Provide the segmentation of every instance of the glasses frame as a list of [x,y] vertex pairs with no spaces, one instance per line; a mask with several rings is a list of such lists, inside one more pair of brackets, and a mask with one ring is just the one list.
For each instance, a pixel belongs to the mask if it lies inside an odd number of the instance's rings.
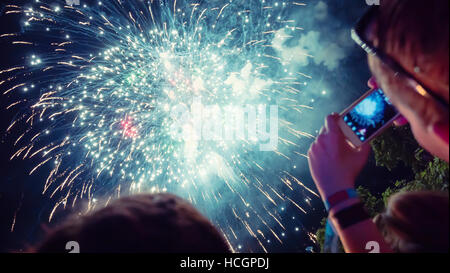
[[365,34],[370,24],[377,15],[379,11],[380,7],[378,6],[374,6],[369,9],[357,23],[351,32],[351,36],[354,41],[368,54],[378,58],[380,60],[391,69],[395,72],[395,75],[401,75],[412,81],[415,86],[415,91],[421,95],[426,97],[430,97],[442,106],[449,110],[449,103],[436,93],[429,88],[407,71],[396,61],[391,57],[378,48],[374,46],[372,42],[367,39]]

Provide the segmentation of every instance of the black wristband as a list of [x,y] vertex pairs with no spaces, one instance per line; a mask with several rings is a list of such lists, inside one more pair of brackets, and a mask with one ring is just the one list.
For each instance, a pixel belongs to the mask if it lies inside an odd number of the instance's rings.
[[370,217],[366,211],[363,204],[361,202],[350,207],[344,209],[338,212],[334,215],[334,217],[337,221],[339,225],[342,229],[345,229],[356,224],[364,221],[370,219]]

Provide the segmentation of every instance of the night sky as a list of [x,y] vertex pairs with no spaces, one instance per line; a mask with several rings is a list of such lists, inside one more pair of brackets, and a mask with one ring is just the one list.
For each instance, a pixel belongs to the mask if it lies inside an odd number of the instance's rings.
[[[306,0],[307,8],[305,13],[294,15],[304,28],[305,47],[316,57],[314,61],[301,65],[313,78],[308,87],[308,97],[314,99],[314,111],[303,116],[303,122],[310,133],[314,134],[321,126],[326,115],[332,112],[339,112],[368,90],[366,83],[370,76],[365,55],[362,50],[352,43],[350,36],[350,28],[367,7],[364,0],[347,0],[343,1],[331,0],[322,1]],[[50,198],[48,193],[43,195],[42,191],[49,168],[29,176],[30,162],[15,159],[11,161],[9,159],[14,152],[14,135],[27,128],[17,128],[9,134],[4,133],[18,113],[17,109],[10,111],[4,109],[14,100],[14,96],[2,96],[0,100],[0,245],[0,251],[18,251],[40,239],[42,235],[42,226],[55,224],[69,214],[70,210],[58,210],[52,223],[48,224],[48,216],[57,197]],[[297,232],[295,228],[300,225],[302,229],[315,233],[325,212],[320,200],[314,198],[307,215],[299,215],[297,210],[292,206],[288,206],[280,213],[288,217],[301,218],[301,225],[293,221],[292,226],[287,226],[283,245],[275,243],[267,247],[269,252],[304,252],[305,248],[312,245],[303,232]],[[396,175],[376,166],[372,156],[370,161],[358,180],[358,184],[367,186],[375,192],[381,192],[389,182],[401,177],[401,170]],[[0,71],[23,62],[28,50],[11,44],[8,40],[0,39]],[[0,16],[0,33],[22,32],[21,16]],[[315,189],[307,167],[306,159],[295,163],[299,167],[290,171],[308,186]],[[0,15],[3,14],[5,0],[0,0]],[[0,86],[1,94],[8,85]],[[255,241],[247,243],[257,245]],[[28,1],[13,1],[16,3]]]

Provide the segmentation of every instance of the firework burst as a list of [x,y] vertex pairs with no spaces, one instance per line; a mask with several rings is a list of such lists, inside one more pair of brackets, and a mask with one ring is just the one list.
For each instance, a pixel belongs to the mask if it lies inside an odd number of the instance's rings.
[[[15,45],[27,47],[30,53],[25,57],[25,63],[0,71],[0,86],[5,96],[17,98],[7,109],[20,109],[20,114],[7,130],[11,132],[19,124],[26,124],[26,129],[15,141],[17,149],[10,159],[24,159],[33,163],[30,175],[50,168],[43,192],[56,200],[50,219],[57,208],[72,206],[79,200],[88,199],[90,210],[96,206],[95,200],[142,192],[172,192],[187,198],[212,219],[237,251],[267,251],[266,245],[272,238],[282,244],[286,221],[280,213],[280,208],[290,203],[301,214],[306,214],[312,197],[318,196],[290,172],[293,162],[305,157],[305,145],[313,136],[302,131],[300,118],[303,111],[312,111],[311,107],[300,102],[298,96],[310,77],[279,57],[271,42],[278,35],[296,36],[303,29],[287,15],[294,9],[306,8],[305,4],[296,2],[260,0],[210,1],[163,1],[115,0],[70,6],[63,2],[37,0],[28,5],[18,6],[13,4],[6,6],[5,14],[23,14],[24,34],[7,33],[0,36]],[[258,110],[275,104],[279,113],[277,143],[272,151],[260,151],[261,137],[214,138],[199,138],[192,117],[183,121],[182,134],[194,134],[187,138],[174,136],[173,126],[180,120],[171,113],[180,105],[191,111],[203,109],[201,131],[212,124],[225,124],[234,108],[255,105]],[[245,242],[250,239],[257,241],[261,249],[249,249]],[[217,106],[215,113],[204,114],[208,105]]]

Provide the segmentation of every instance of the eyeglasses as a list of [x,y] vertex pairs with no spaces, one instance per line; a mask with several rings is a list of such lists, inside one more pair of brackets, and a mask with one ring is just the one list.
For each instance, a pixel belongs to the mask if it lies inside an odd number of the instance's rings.
[[401,75],[405,77],[411,81],[414,85],[414,89],[421,95],[425,97],[430,97],[432,98],[448,110],[449,106],[448,102],[441,97],[435,92],[428,88],[411,74],[407,71],[398,63],[391,57],[373,45],[373,44],[366,36],[366,32],[371,23],[372,23],[378,14],[379,10],[379,6],[373,6],[366,13],[359,21],[356,25],[352,30],[352,39],[368,54],[376,57],[382,61],[386,65],[395,72],[395,75]]

